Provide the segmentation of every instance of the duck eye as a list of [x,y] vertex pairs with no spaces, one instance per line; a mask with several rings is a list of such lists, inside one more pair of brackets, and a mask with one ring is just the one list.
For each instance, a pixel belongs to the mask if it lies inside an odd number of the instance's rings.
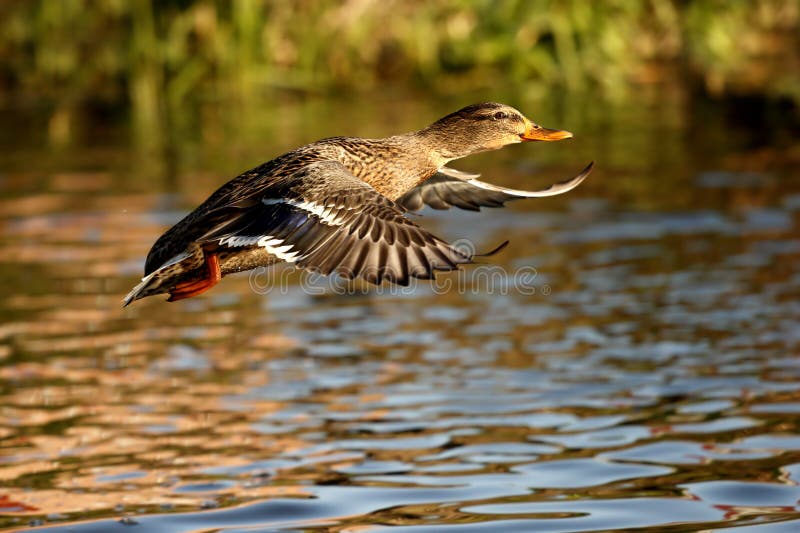
[[508,114],[505,112],[503,111],[499,111],[494,114],[494,119],[499,120],[507,119],[508,118]]

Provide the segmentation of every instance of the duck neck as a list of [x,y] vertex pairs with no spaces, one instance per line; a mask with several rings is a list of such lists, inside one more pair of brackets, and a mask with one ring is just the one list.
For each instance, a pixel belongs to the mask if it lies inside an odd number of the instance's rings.
[[425,146],[434,160],[440,162],[439,167],[440,167],[453,160],[463,158],[478,152],[485,151],[486,148],[476,145],[473,139],[465,138],[463,134],[459,134],[450,130],[450,128],[442,127],[438,122],[427,127],[412,134],[420,146]]

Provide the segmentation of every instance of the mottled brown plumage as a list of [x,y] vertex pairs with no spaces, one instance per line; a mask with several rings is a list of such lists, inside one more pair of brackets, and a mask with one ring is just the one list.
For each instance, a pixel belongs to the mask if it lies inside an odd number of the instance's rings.
[[539,128],[514,109],[501,104],[487,103],[466,107],[419,131],[381,139],[342,137],[329,138],[295,149],[232,179],[158,239],[145,260],[145,279],[126,296],[124,304],[152,294],[171,293],[170,301],[193,296],[210,288],[224,275],[282,261],[325,274],[334,272],[349,278],[361,278],[373,283],[388,281],[407,285],[410,278],[430,278],[438,270],[453,270],[473,258],[422,229],[404,215],[407,209],[415,210],[427,204],[435,208],[457,207],[476,210],[481,206],[499,206],[514,198],[555,195],[577,186],[589,172],[591,165],[580,175],[543,191],[518,191],[500,188],[477,180],[477,176],[458,172],[445,166],[449,161],[512,143],[531,140],[556,140],[572,137],[568,132]]

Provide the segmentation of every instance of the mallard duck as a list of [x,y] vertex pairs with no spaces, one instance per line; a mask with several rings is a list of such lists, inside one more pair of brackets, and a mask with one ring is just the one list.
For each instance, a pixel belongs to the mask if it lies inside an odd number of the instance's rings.
[[505,188],[478,180],[479,175],[461,172],[446,166],[450,161],[511,144],[530,141],[555,141],[573,137],[570,132],[540,127],[510,106],[497,103],[484,103],[467,106],[418,131],[380,139],[345,137],[326,138],[291,151],[233,178],[158,239],[146,257],[144,279],[124,298],[124,305],[147,296],[169,292],[169,302],[199,295],[215,285],[226,275],[284,261],[326,275],[334,272],[349,279],[360,278],[379,285],[383,280],[407,286],[410,278],[431,279],[436,271],[447,271],[472,262],[474,257],[423,229],[405,215],[426,205],[436,209],[498,207],[513,199],[558,195],[577,187],[591,171],[592,162],[576,177],[533,192]]

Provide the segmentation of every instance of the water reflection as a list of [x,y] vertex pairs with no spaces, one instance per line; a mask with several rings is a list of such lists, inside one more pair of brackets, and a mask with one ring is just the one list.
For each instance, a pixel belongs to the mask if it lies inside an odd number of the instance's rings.
[[[81,532],[127,529],[120,517],[158,531],[310,529],[369,530],[391,525],[421,531],[571,531],[678,525],[694,529],[774,523],[773,528],[797,528],[800,449],[796,416],[800,400],[797,352],[800,341],[800,246],[797,234],[800,182],[792,172],[765,181],[760,173],[678,172],[685,160],[647,174],[611,150],[606,169],[569,198],[519,204],[505,211],[426,213],[438,233],[455,239],[467,233],[480,243],[510,238],[513,245],[495,261],[506,270],[532,265],[537,272],[535,293],[472,291],[436,294],[422,286],[404,295],[308,295],[295,283],[263,296],[250,291],[247,276],[231,277],[207,296],[169,305],[151,298],[122,311],[119,300],[139,274],[142,257],[157,234],[210,186],[200,176],[176,196],[165,185],[143,189],[115,168],[94,172],[6,172],[0,185],[0,266],[5,282],[0,288],[0,525],[10,527],[102,518],[73,528]],[[546,153],[540,150],[482,162],[497,165],[487,176],[499,183],[528,180],[511,162]],[[548,170],[563,175],[580,155],[564,151]],[[662,195],[666,178],[674,195]]]

